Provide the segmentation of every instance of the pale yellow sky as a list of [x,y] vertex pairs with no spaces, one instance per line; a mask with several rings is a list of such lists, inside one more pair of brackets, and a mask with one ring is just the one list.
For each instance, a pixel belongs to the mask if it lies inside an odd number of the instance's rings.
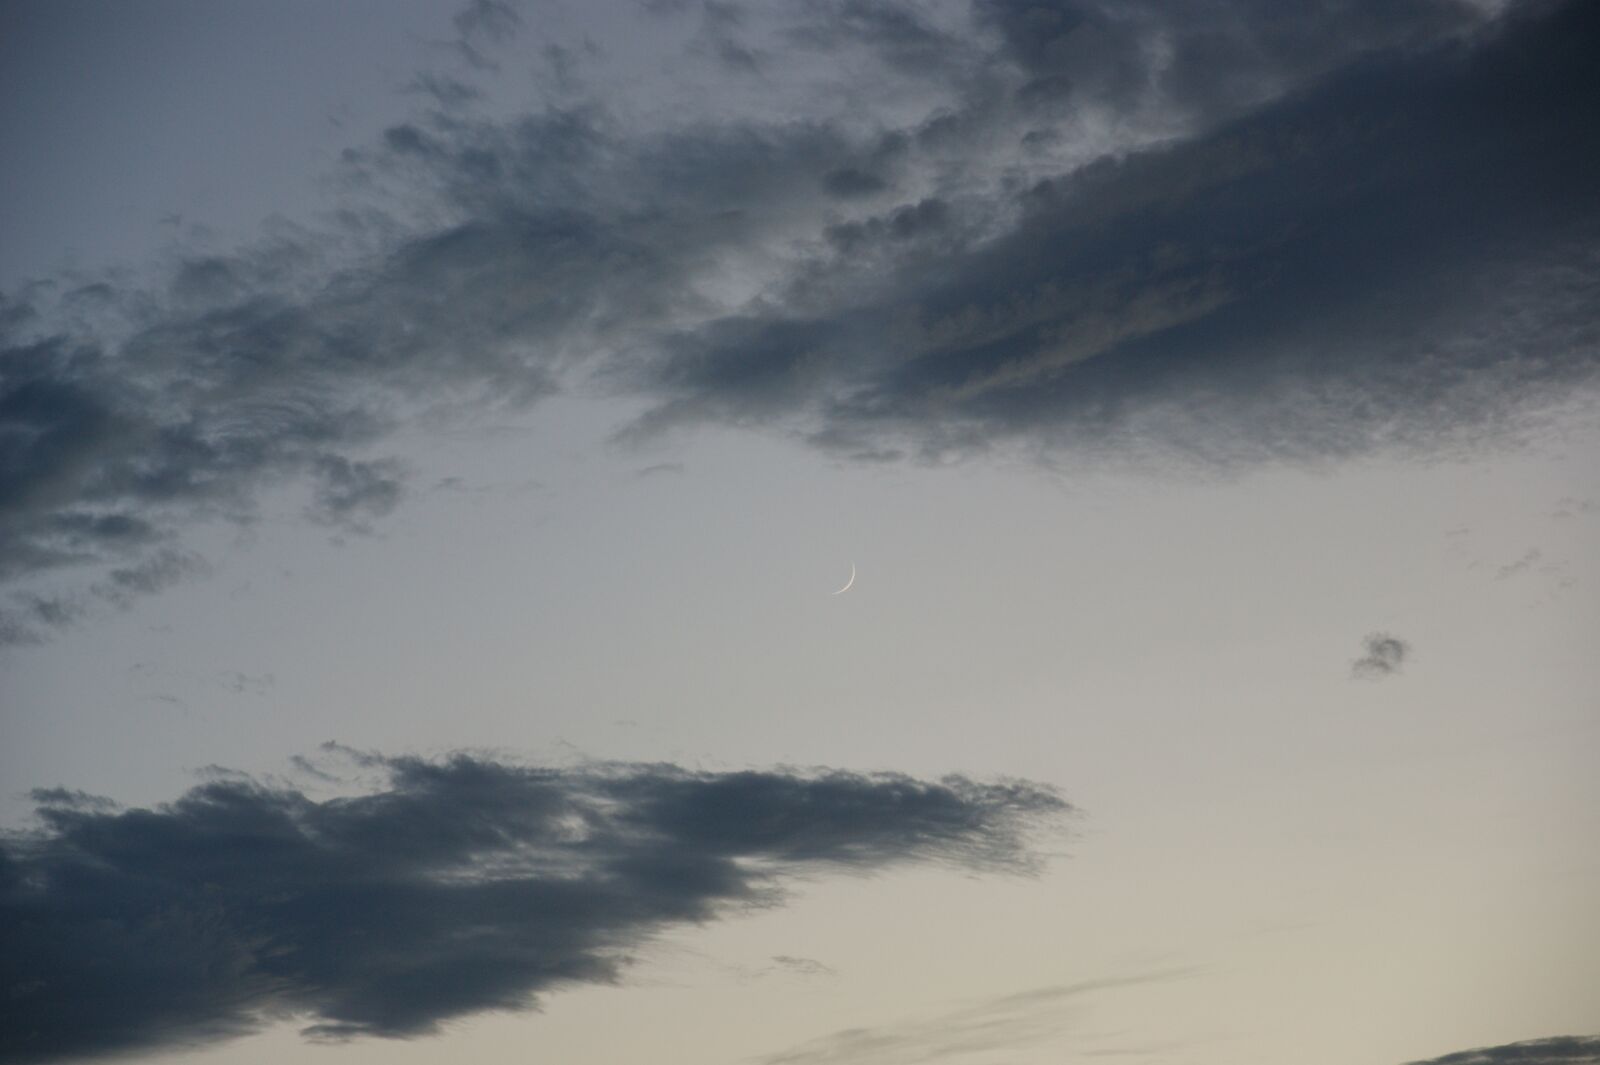
[[[440,1039],[293,1049],[313,1061],[499,1060],[634,1061],[661,1054],[729,1064],[793,1052],[799,1062],[1059,1062],[1115,1052],[1157,1064],[1394,1062],[1591,1026],[1600,946],[1600,788],[1587,770],[1600,739],[1594,708],[1598,517],[1555,515],[1586,490],[1592,438],[1471,463],[1378,463],[1326,473],[1262,471],[1215,483],[986,467],[916,471],[839,469],[786,445],[699,439],[671,453],[683,472],[637,480],[633,455],[523,465],[537,433],[481,447],[472,480],[497,484],[515,468],[542,481],[539,490],[485,493],[464,525],[456,501],[424,497],[373,542],[335,546],[304,534],[231,552],[210,579],[32,653],[13,674],[18,742],[8,779],[87,786],[146,802],[169,797],[205,763],[273,775],[329,737],[393,753],[489,748],[520,759],[669,759],[708,770],[784,764],[1021,776],[1054,784],[1080,809],[1041,876],[1018,880],[932,869],[800,884],[787,907],[667,934],[616,987],[551,994],[537,1014],[463,1021]],[[1350,676],[1363,635],[1393,631],[1414,648],[1401,673],[1375,682]],[[286,1030],[202,1051],[184,1060],[247,1063],[301,1046]],[[988,1007],[1004,996],[1120,979],[1128,985]],[[846,1028],[881,1034],[881,1053],[827,1042]],[[222,670],[273,679],[258,690],[225,691]],[[861,574],[847,597],[828,596],[851,558]],[[827,971],[785,970],[773,956],[811,958]],[[1540,565],[1503,573],[1532,549]]]

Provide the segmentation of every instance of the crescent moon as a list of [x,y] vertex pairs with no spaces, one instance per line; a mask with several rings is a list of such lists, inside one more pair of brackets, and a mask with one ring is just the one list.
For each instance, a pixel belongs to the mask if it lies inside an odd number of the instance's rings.
[[852,561],[850,576],[846,583],[841,588],[829,594],[836,596],[842,594],[851,588],[856,578],[856,569]]

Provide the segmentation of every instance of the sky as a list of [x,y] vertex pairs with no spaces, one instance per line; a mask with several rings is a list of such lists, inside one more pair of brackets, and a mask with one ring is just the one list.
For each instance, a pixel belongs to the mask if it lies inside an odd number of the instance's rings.
[[1600,1052],[1600,418],[1600,8],[1583,0],[799,0],[452,1],[14,0],[0,14],[0,432],[0,1060],[22,1062],[653,1062],[762,1065],[1058,1065],[1597,1065]]

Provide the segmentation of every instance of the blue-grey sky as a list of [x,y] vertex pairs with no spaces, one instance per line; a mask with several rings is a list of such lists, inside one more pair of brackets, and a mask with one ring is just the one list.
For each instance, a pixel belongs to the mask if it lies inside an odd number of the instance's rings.
[[1122,0],[283,4],[65,1],[5,5],[0,17],[0,409],[0,1056],[16,1061],[499,1060],[755,1062],[820,1065],[1082,1061],[1113,1054],[1156,1065],[1600,1063],[1600,787],[1595,784],[1599,549],[1600,11],[1580,0],[1320,2]]

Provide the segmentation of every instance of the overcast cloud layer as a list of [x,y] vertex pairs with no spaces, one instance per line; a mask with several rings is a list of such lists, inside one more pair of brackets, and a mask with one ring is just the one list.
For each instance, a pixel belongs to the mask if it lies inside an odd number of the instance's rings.
[[937,863],[972,871],[1027,872],[1035,863],[1024,833],[1068,808],[1049,790],[1022,782],[981,784],[955,776],[931,783],[891,774],[767,772],[701,773],[663,764],[539,769],[461,755],[437,762],[356,754],[360,766],[385,774],[383,787],[369,794],[319,801],[297,790],[227,774],[158,809],[120,810],[106,800],[62,790],[36,793],[43,831],[0,843],[0,1056],[17,1063],[193,1044],[241,1035],[282,1016],[310,1018],[306,1035],[330,1040],[365,1034],[401,1038],[433,1033],[447,1020],[483,1011],[528,1009],[541,994],[580,984],[615,982],[635,951],[669,925],[711,921],[740,908],[781,903],[785,877],[801,872],[865,873],[911,863]]
[[[390,433],[426,412],[462,419],[527,408],[558,389],[633,398],[646,407],[617,433],[630,442],[706,422],[761,426],[855,459],[947,461],[1001,447],[1085,460],[1196,462],[1316,461],[1395,448],[1433,452],[1519,429],[1540,413],[1590,397],[1600,348],[1590,312],[1600,299],[1600,11],[1591,3],[1521,2],[1497,17],[1484,5],[1444,0],[1294,6],[1246,0],[892,5],[836,1],[793,7],[651,4],[636,16],[689,29],[706,88],[751,103],[645,122],[573,53],[543,52],[559,77],[546,108],[509,118],[478,109],[471,74],[518,45],[516,17],[492,3],[464,24],[459,71],[418,77],[424,111],[345,155],[352,205],[333,230],[291,231],[236,254],[193,257],[146,281],[42,279],[0,303],[0,580],[10,587],[0,642],[33,641],[101,603],[126,604],[205,568],[188,535],[197,520],[251,521],[267,485],[303,481],[305,519],[344,529],[369,529],[404,499],[405,469],[384,452]],[[850,72],[830,93],[803,76],[821,55]]]

